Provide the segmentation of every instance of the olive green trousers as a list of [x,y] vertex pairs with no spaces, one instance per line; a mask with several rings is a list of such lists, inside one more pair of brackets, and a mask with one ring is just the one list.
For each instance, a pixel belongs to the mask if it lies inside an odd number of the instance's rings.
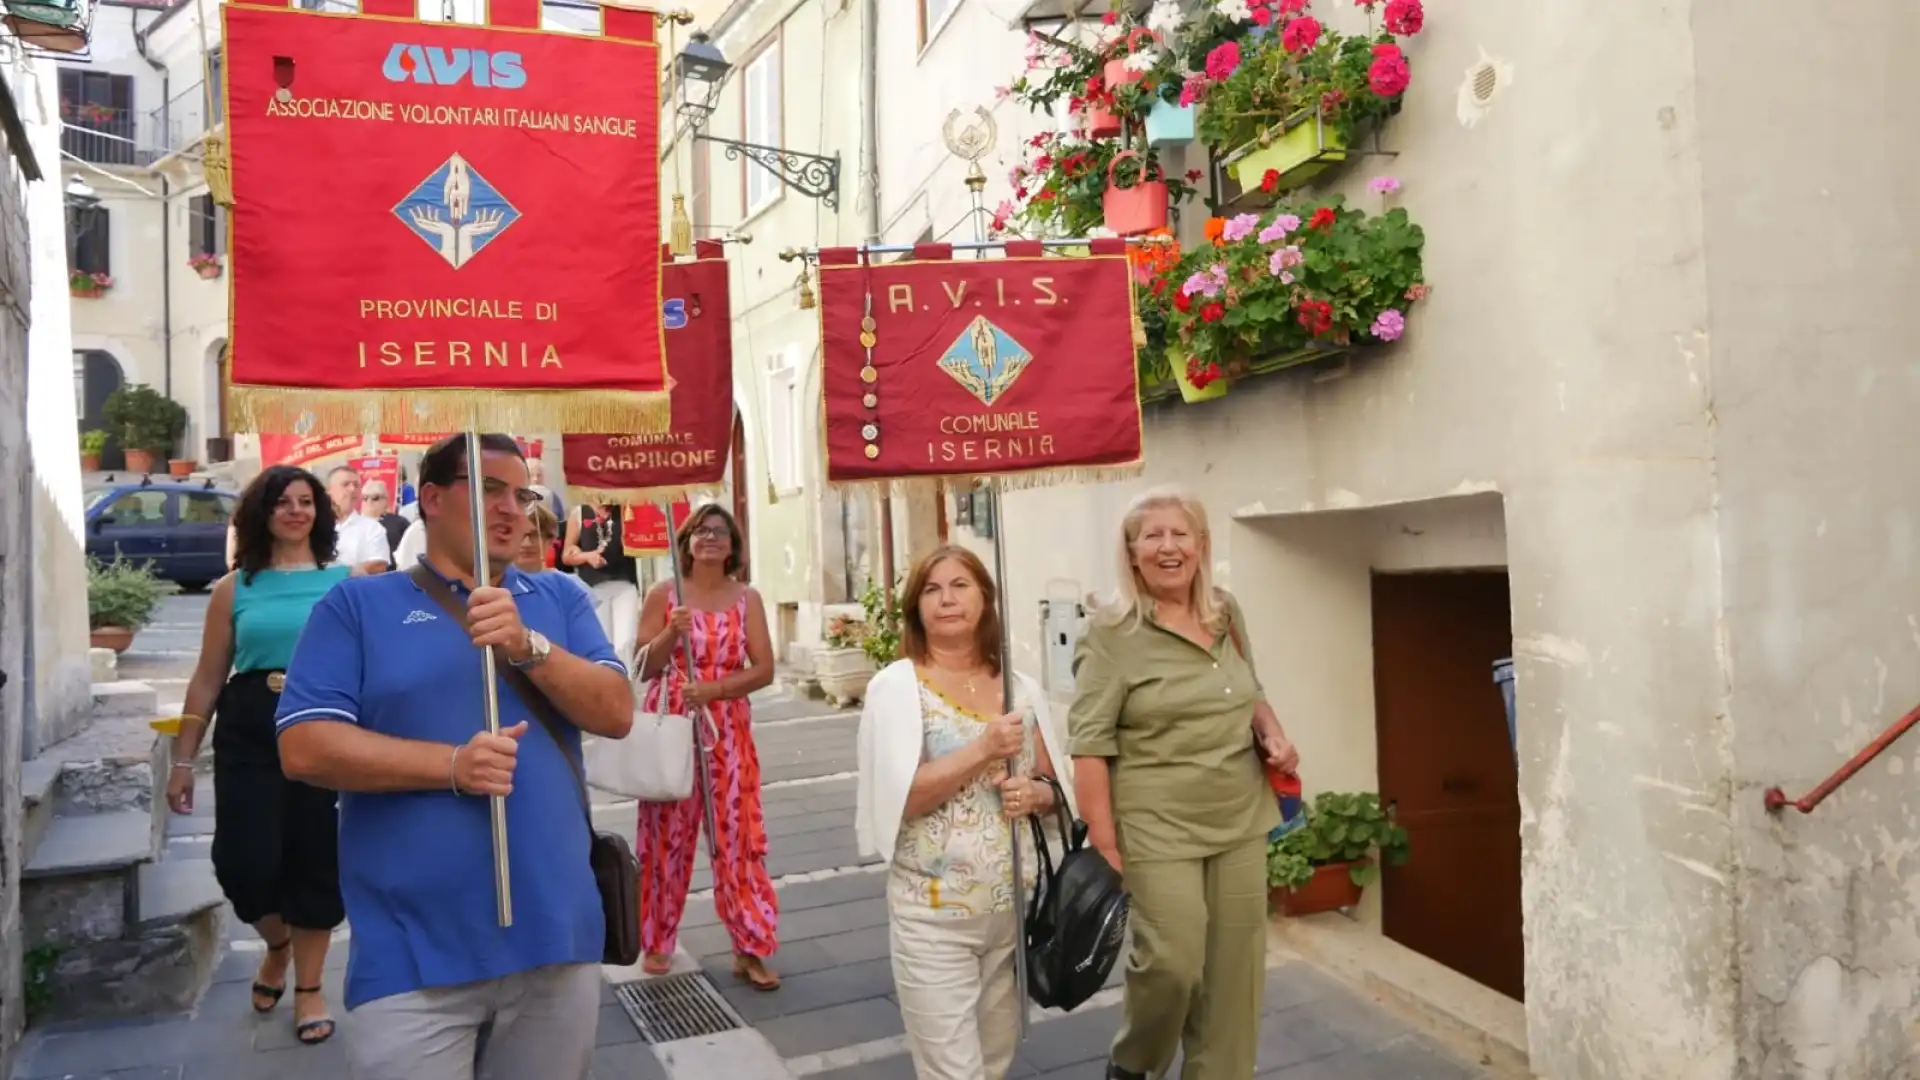
[[1125,885],[1131,895],[1131,948],[1125,980],[1124,1022],[1110,1052],[1113,1063],[1132,1073],[1163,1077],[1182,1046],[1186,1052],[1182,1080],[1247,1080],[1254,1075],[1265,981],[1266,923],[1266,838],[1262,836],[1203,859],[1124,862]]

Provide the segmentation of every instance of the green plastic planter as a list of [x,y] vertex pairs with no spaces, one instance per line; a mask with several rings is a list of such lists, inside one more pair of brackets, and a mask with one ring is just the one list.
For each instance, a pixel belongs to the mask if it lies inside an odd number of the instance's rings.
[[1169,349],[1168,359],[1183,402],[1194,403],[1212,400],[1225,396],[1231,387],[1229,381],[1223,377],[1204,387],[1196,387],[1187,375],[1188,356],[1184,353]]
[[1232,172],[1243,191],[1258,190],[1267,172],[1271,170],[1280,173],[1280,190],[1288,190],[1308,182],[1328,169],[1345,161],[1348,155],[1346,142],[1338,133],[1326,124],[1318,112],[1305,112],[1290,120],[1284,130],[1263,145],[1257,142],[1241,149],[1231,163]]

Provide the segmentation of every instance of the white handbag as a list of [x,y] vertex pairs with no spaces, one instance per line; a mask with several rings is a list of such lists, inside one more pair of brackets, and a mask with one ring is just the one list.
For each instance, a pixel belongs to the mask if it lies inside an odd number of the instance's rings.
[[643,643],[633,666],[633,728],[625,740],[596,739],[586,753],[586,774],[590,786],[618,795],[649,802],[680,802],[694,793],[696,748],[694,719],[690,716],[651,712],[645,706],[646,682],[638,678],[646,657],[647,648]]

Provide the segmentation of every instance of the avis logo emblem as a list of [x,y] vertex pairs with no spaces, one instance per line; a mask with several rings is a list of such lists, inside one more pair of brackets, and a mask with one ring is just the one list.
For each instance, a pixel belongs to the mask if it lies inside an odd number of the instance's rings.
[[939,361],[940,368],[983,404],[990,407],[1008,391],[1032,359],[1031,355],[1008,334],[983,316],[977,316],[968,327],[949,347]]
[[397,43],[391,47],[383,67],[383,76],[392,83],[412,82],[425,85],[448,86],[467,84],[482,88],[518,90],[527,84],[522,55],[515,52],[492,53],[482,49],[434,47]]
[[416,609],[409,612],[403,620],[403,625],[411,625],[433,621],[437,621],[438,617],[423,610]]
[[396,217],[458,271],[520,218],[521,214],[457,152],[424,180],[392,210]]
[[688,325],[689,317],[685,299],[674,298],[664,301],[663,312],[665,327],[669,330],[678,330]]

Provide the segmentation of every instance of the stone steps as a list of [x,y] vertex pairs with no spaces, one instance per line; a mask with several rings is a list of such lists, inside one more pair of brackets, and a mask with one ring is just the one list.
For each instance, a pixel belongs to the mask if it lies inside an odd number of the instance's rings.
[[23,767],[28,826],[21,885],[21,915],[26,949],[43,951],[51,968],[51,1000],[34,1022],[96,1019],[181,1011],[192,1007],[209,981],[220,942],[223,900],[207,859],[165,859],[167,809],[159,791],[169,771],[168,744],[147,726],[156,694],[141,682],[95,684],[95,701],[105,704],[89,729],[54,747]]

